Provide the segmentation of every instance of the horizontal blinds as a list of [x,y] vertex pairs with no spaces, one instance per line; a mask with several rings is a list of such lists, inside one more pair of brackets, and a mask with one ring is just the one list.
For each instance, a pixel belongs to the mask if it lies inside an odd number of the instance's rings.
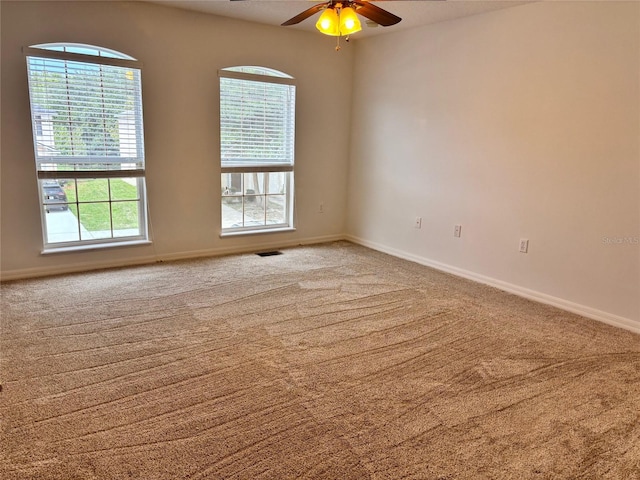
[[144,157],[140,70],[132,67],[105,64],[110,60],[102,58],[96,63],[59,58],[49,58],[48,53],[55,56],[57,52],[43,52],[42,56],[28,55],[27,60],[36,163],[39,171],[140,171],[144,169]]
[[106,170],[99,171],[93,170],[71,170],[73,171],[56,169],[57,170],[38,170],[37,175],[39,179],[67,179],[71,178],[76,179],[92,179],[97,177],[102,178],[129,178],[144,177],[146,172],[142,169],[128,169]]
[[293,172],[293,165],[248,165],[246,166],[240,166],[242,167],[235,166],[221,167],[221,173],[256,173],[279,172]]
[[295,86],[280,82],[284,79],[274,78],[278,83],[225,77],[221,76],[220,81],[221,156],[221,167],[240,167],[274,165],[293,165],[294,161],[295,109]]

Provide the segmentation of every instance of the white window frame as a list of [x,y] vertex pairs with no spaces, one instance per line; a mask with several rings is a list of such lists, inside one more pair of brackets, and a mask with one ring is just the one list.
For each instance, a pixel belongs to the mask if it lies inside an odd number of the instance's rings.
[[[295,230],[294,221],[294,198],[295,104],[295,79],[283,72],[264,67],[248,66],[222,68],[218,73],[220,80],[220,121],[221,143],[220,157],[221,175],[221,236],[288,231]],[[282,118],[286,125],[285,140],[281,146],[284,153],[276,159],[267,154],[264,158],[236,161],[232,158],[225,158],[225,145],[223,135],[223,101],[222,101],[224,79],[245,81],[288,86],[288,101]],[[247,193],[244,180],[249,174],[254,178],[263,173],[265,183],[270,173],[283,173],[284,209],[284,221],[279,223],[269,222],[266,208],[270,195],[264,187],[259,195],[265,203],[264,221],[260,225],[253,221],[247,221],[246,208],[255,197],[251,192]],[[225,202],[233,201],[235,207],[242,210],[242,225],[225,226],[225,208],[230,208]],[[224,185],[233,174],[241,174],[243,179],[240,192],[229,193]]]
[[[149,243],[145,178],[145,164],[141,82],[142,63],[132,57],[117,51],[91,45],[64,43],[46,43],[23,48],[27,63],[32,122],[35,161],[41,210],[43,241],[43,253]],[[125,112],[134,120],[121,124],[118,119],[119,137],[119,153],[115,155],[104,147],[102,153],[63,153],[54,147],[55,143],[54,127],[55,115],[61,113],[60,100],[56,111],[47,112],[52,118],[48,127],[48,145],[44,149],[42,143],[43,118],[37,98],[53,98],[54,93],[38,94],[32,87],[32,72],[47,70],[46,62],[60,61],[67,76],[67,69],[86,67],[95,71],[126,69],[127,85],[122,87],[117,83],[118,88],[127,88],[133,97],[131,111]],[[55,184],[64,181],[72,181],[76,197],[61,209],[75,208],[77,232],[61,240],[55,239],[55,234],[47,231],[53,221],[47,217],[52,209],[44,194],[46,182]],[[94,235],[83,227],[80,211],[90,204],[108,205],[109,228]],[[118,220],[114,215],[114,206],[120,202],[137,203],[137,227],[130,232],[126,230],[119,230],[115,224]],[[109,186],[107,199],[82,200],[78,198],[78,182],[88,181],[101,178]],[[112,196],[111,183],[116,180],[123,180],[136,186],[136,198],[117,199]],[[100,91],[85,95],[88,100],[105,97],[109,84],[101,84]],[[79,107],[71,97],[66,97],[69,112]],[[105,117],[113,121],[114,112],[102,108]]]

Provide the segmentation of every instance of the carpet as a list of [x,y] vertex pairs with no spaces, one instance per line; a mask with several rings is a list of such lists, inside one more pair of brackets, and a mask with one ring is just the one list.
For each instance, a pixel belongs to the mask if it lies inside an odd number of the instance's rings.
[[235,255],[10,282],[1,285],[0,394],[0,477],[4,479],[438,479],[640,479],[640,336],[346,242],[283,249],[280,256]]

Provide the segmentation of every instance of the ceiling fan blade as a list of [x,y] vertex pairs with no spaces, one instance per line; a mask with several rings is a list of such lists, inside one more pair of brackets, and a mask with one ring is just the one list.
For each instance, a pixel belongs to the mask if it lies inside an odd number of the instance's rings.
[[382,9],[367,1],[352,1],[353,4],[357,5],[356,10],[357,13],[365,17],[382,26],[389,26],[394,25],[400,22],[401,18],[387,11]]
[[304,11],[283,23],[280,25],[284,26],[288,26],[300,23],[302,21],[318,12],[326,7],[327,3],[320,3]]

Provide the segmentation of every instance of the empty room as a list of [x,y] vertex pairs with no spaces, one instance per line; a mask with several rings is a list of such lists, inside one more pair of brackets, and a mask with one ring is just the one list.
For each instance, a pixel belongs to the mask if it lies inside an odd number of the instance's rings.
[[359,0],[57,1],[0,0],[0,477],[8,479],[640,479],[640,1]]

